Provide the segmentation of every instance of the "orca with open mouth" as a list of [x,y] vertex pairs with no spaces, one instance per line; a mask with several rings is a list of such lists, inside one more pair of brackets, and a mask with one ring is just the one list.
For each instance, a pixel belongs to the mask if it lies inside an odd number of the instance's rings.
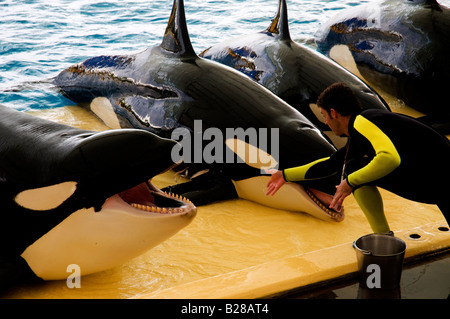
[[67,268],[73,264],[78,265],[82,276],[114,267],[145,252],[173,235],[190,223],[196,214],[196,207],[188,200],[175,195],[164,193],[152,184],[151,178],[174,166],[171,157],[171,151],[176,142],[162,138],[144,130],[132,129],[97,132],[83,130],[39,118],[4,106],[0,106],[0,204],[1,208],[0,253],[0,288],[7,287],[25,279],[40,278],[45,280],[66,279],[69,275]]

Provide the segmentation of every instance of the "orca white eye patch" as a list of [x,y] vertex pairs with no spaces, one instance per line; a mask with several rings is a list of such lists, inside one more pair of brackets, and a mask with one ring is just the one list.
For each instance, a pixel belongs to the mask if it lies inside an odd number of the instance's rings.
[[15,202],[21,206],[27,209],[38,211],[42,211],[49,210],[53,209],[59,206],[71,196],[72,196],[75,191],[77,186],[77,182],[71,181],[65,182],[40,188],[25,190],[16,195]]

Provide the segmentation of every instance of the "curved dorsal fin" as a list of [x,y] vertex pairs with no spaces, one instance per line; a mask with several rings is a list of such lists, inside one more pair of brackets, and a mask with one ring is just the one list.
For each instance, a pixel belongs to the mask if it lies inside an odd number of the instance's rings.
[[196,54],[192,46],[187,28],[186,18],[185,17],[184,4],[183,0],[174,0],[173,6],[172,10],[164,36],[160,47],[166,50],[177,54],[184,57],[195,57]]
[[266,30],[266,31],[271,33],[274,34],[278,34],[278,38],[286,40],[291,40],[289,31],[288,18],[286,1],[284,0],[280,0],[279,5],[278,11],[271,24]]

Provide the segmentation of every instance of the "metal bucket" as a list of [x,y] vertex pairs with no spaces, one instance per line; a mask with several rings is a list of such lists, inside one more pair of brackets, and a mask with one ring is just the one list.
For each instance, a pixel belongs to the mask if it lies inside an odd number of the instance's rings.
[[360,285],[369,289],[377,288],[386,289],[394,289],[399,287],[401,277],[403,261],[406,248],[406,243],[399,238],[389,235],[375,233],[363,236],[353,242],[353,247],[356,251],[360,280]]

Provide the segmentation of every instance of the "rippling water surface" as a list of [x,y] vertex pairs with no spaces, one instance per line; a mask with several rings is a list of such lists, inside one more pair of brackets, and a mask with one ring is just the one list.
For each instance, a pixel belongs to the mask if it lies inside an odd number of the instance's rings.
[[[150,46],[160,45],[172,7],[172,0],[97,1],[85,0],[40,0],[28,1],[7,0],[0,2],[1,15],[0,20],[0,103],[22,110],[63,106],[72,103],[56,93],[46,81],[67,67],[93,56],[139,52]],[[185,0],[185,7],[189,32],[194,48],[198,53],[210,46],[230,37],[265,30],[278,9],[278,0]],[[291,34],[296,41],[309,42],[321,22],[325,21],[339,10],[368,1],[337,0],[290,0],[288,5]]]
[[[46,81],[68,66],[94,56],[111,54],[134,53],[160,44],[172,7],[172,0],[136,0],[132,1],[112,0],[108,1],[90,0],[2,0],[0,4],[1,15],[0,20],[0,103],[22,110],[63,106],[70,102],[56,93]],[[278,0],[185,0],[185,6],[188,28],[194,48],[198,53],[210,46],[230,37],[265,30],[278,9]],[[349,7],[368,2],[364,0],[288,0],[288,5],[291,36],[298,42],[312,44],[313,35],[322,22],[326,21],[338,11]],[[450,0],[440,0],[441,4],[450,4]]]

